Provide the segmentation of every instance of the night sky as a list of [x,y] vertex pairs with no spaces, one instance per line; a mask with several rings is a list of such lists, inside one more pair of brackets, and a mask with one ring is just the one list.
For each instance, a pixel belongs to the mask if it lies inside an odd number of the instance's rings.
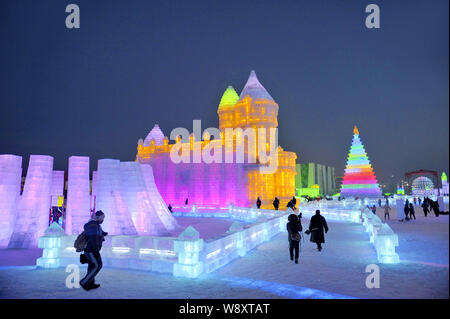
[[[202,119],[203,128],[218,127],[217,108],[223,91],[231,84],[240,94],[251,70],[255,70],[261,82],[279,105],[279,142],[283,149],[297,152],[297,163],[314,162],[336,167],[336,175],[342,175],[352,138],[353,125],[358,124],[361,137],[379,180],[388,184],[403,177],[405,172],[418,169],[429,169],[449,172],[449,64],[448,1],[353,1],[349,0],[271,1],[71,1],[57,0],[9,1],[1,0],[0,5],[0,104],[0,153],[23,155],[23,168],[27,167],[30,153],[55,156],[55,169],[67,170],[69,155],[91,156],[91,170],[97,169],[97,159],[112,158],[128,161],[135,159],[138,139],[144,137],[157,122],[166,135],[175,127],[185,127],[192,131],[192,119]],[[377,3],[381,10],[381,29],[365,28],[365,6],[370,3]],[[79,4],[81,13],[81,29],[65,28],[65,7],[70,3]]]

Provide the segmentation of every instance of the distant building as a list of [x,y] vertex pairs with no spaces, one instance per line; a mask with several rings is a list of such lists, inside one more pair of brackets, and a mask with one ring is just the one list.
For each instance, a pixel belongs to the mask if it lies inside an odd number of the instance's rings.
[[335,167],[332,167],[314,163],[306,163],[304,164],[296,164],[296,175],[295,179],[296,183],[296,190],[297,196],[305,195],[309,195],[310,192],[317,193],[317,184],[319,187],[319,196],[334,195],[336,192]]

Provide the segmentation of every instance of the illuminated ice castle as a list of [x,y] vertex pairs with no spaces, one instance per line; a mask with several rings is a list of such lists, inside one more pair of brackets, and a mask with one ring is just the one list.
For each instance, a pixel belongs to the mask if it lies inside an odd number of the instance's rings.
[[[252,206],[259,195],[262,201],[262,207],[272,207],[272,202],[275,197],[279,197],[282,207],[295,195],[295,164],[297,156],[294,152],[286,152],[278,145],[278,165],[275,173],[266,174],[259,172],[263,162],[257,154],[256,162],[232,163],[173,163],[170,157],[171,148],[176,144],[171,144],[157,124],[144,139],[138,141],[136,161],[143,163],[150,163],[153,168],[156,184],[166,203],[173,205],[182,205],[188,199],[189,205],[223,207],[227,207],[230,203],[241,206]],[[235,129],[260,128],[272,129],[278,126],[277,118],[279,106],[259,81],[254,71],[252,71],[244,88],[239,97],[231,85],[226,89],[222,97],[217,111],[219,118],[220,139],[196,141],[191,133],[188,147],[191,157],[195,149],[204,150],[210,143],[217,142],[223,151],[223,155],[231,151],[236,157],[236,136],[232,137],[233,149],[224,147],[229,140],[229,136],[224,133],[227,128]],[[245,151],[246,155],[250,151],[246,147]]]

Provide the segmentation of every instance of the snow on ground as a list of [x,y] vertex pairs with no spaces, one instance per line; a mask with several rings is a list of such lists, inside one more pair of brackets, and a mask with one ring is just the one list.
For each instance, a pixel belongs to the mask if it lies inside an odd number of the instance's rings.
[[[81,289],[69,289],[65,287],[66,269],[35,269],[0,267],[0,298],[7,298],[338,298],[345,297],[368,298],[449,298],[448,238],[449,232],[449,216],[431,217],[426,218],[416,212],[417,221],[404,222],[390,221],[390,225],[399,236],[400,245],[397,249],[401,260],[400,264],[392,265],[380,264],[380,288],[368,289],[365,285],[367,264],[377,263],[376,253],[361,225],[329,221],[330,230],[326,236],[323,252],[318,252],[307,236],[302,244],[299,264],[295,264],[289,260],[287,233],[281,233],[244,256],[213,272],[196,279],[179,278],[162,274],[104,268],[96,279],[102,286],[96,290],[87,292]],[[26,264],[24,256],[28,256],[30,265],[34,264],[36,251],[16,251],[0,250],[0,264],[4,265],[13,263],[3,261],[8,254],[14,255],[18,265]],[[303,219],[303,227],[307,226],[309,220]],[[218,223],[220,219],[213,219],[214,223]],[[80,272],[85,274],[85,267]]]

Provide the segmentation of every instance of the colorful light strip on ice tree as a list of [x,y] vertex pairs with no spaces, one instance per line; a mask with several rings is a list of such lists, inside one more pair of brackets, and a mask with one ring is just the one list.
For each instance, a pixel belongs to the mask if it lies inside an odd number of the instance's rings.
[[353,138],[350,150],[341,188],[341,196],[348,197],[356,197],[354,196],[362,197],[381,196],[381,191],[373,170],[364,147],[359,136],[359,131],[355,124],[353,134]]

